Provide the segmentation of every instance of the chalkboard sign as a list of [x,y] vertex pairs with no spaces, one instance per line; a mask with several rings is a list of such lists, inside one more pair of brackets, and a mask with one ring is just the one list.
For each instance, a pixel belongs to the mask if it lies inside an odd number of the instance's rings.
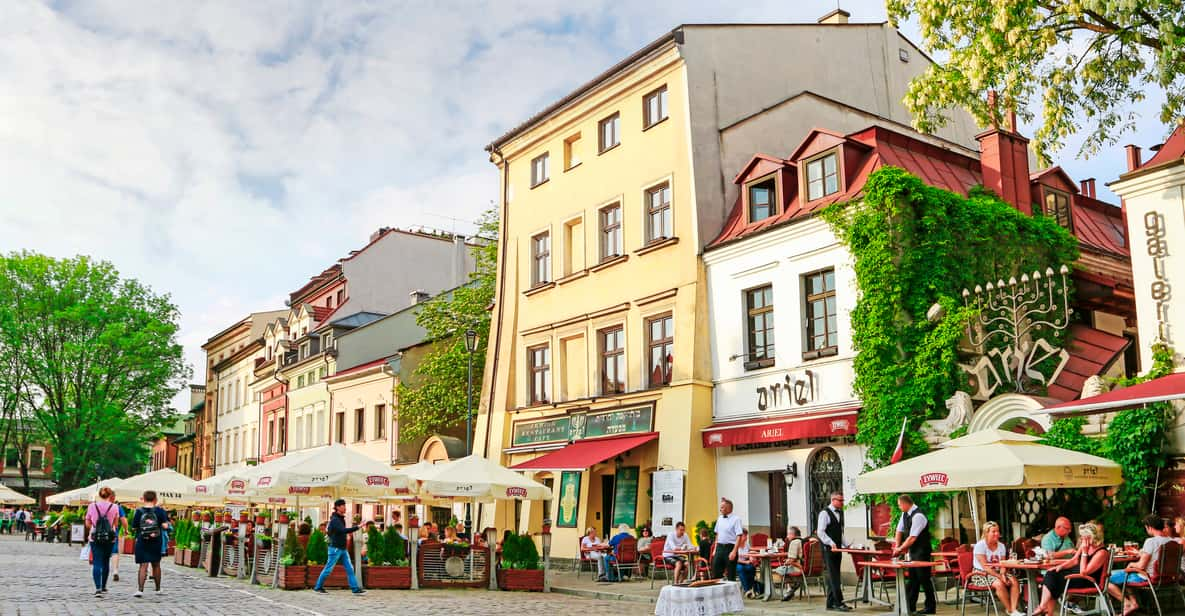
[[620,524],[627,524],[632,528],[636,525],[639,467],[624,467],[617,469],[615,477],[614,502],[612,523],[614,527]]

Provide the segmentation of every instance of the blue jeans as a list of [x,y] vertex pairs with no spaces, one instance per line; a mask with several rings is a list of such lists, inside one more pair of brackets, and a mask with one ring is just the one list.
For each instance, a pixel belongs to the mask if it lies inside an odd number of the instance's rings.
[[346,572],[349,585],[352,590],[357,591],[361,589],[356,578],[352,562],[346,550],[341,548],[329,547],[327,561],[313,589],[321,589],[325,580],[339,560],[342,562]]
[[595,555],[599,562],[601,570],[608,581],[615,582],[620,581],[614,563],[616,562],[614,556],[610,553],[596,553]]
[[1125,579],[1129,583],[1137,583],[1146,582],[1147,578],[1141,574],[1137,573],[1131,573],[1121,570],[1112,573],[1109,578],[1109,582],[1117,586],[1121,586],[1125,583]]
[[753,590],[756,592],[763,592],[763,589],[759,589],[760,585],[755,581],[756,569],[755,565],[748,563],[737,563],[737,574],[743,591]]
[[96,590],[100,590],[106,588],[110,569],[110,560],[115,544],[110,543],[106,544],[99,543],[91,541],[90,546],[93,563],[92,566],[92,575]]

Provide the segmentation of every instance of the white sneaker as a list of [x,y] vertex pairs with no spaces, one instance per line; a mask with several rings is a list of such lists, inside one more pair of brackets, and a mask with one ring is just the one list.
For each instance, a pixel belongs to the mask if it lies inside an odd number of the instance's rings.
[[139,598],[143,596],[143,592],[139,590],[138,590],[133,593],[133,597]]
[[154,591],[154,595],[156,596],[160,596],[163,594],[163,590],[161,589],[157,589]]
[[1018,610],[1010,613],[1010,616],[1025,616],[1025,613]]

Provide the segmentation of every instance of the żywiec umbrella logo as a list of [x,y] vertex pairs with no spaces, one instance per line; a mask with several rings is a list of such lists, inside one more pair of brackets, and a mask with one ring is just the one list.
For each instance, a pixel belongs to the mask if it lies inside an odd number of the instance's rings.
[[288,490],[290,494],[308,494],[311,492],[311,488],[308,486],[291,486]]
[[935,486],[947,486],[949,479],[947,473],[935,472],[933,473],[927,473],[920,476],[919,483],[920,487]]
[[524,487],[515,487],[508,487],[506,490],[506,496],[509,498],[527,498],[527,491]]
[[200,486],[195,486],[195,493],[203,494],[207,493],[207,486],[203,486],[199,485]]
[[272,478],[269,476],[262,476],[257,481],[257,487],[266,487],[271,485]]
[[839,432],[847,432],[850,428],[850,421],[847,419],[839,419],[833,420],[830,424],[830,429],[832,433]]
[[372,475],[367,477],[365,481],[368,486],[389,486],[389,478],[385,476]]
[[231,481],[229,485],[229,489],[234,490],[244,490],[246,486],[245,481],[236,479]]

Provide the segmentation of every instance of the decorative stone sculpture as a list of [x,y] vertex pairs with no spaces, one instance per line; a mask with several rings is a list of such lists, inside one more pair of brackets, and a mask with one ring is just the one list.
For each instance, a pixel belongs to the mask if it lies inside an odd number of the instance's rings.
[[950,434],[960,427],[967,425],[970,420],[973,409],[973,403],[970,395],[962,391],[957,391],[953,396],[944,402],[949,412],[947,417],[942,419],[925,421],[921,428],[926,442],[933,446],[949,440]]

